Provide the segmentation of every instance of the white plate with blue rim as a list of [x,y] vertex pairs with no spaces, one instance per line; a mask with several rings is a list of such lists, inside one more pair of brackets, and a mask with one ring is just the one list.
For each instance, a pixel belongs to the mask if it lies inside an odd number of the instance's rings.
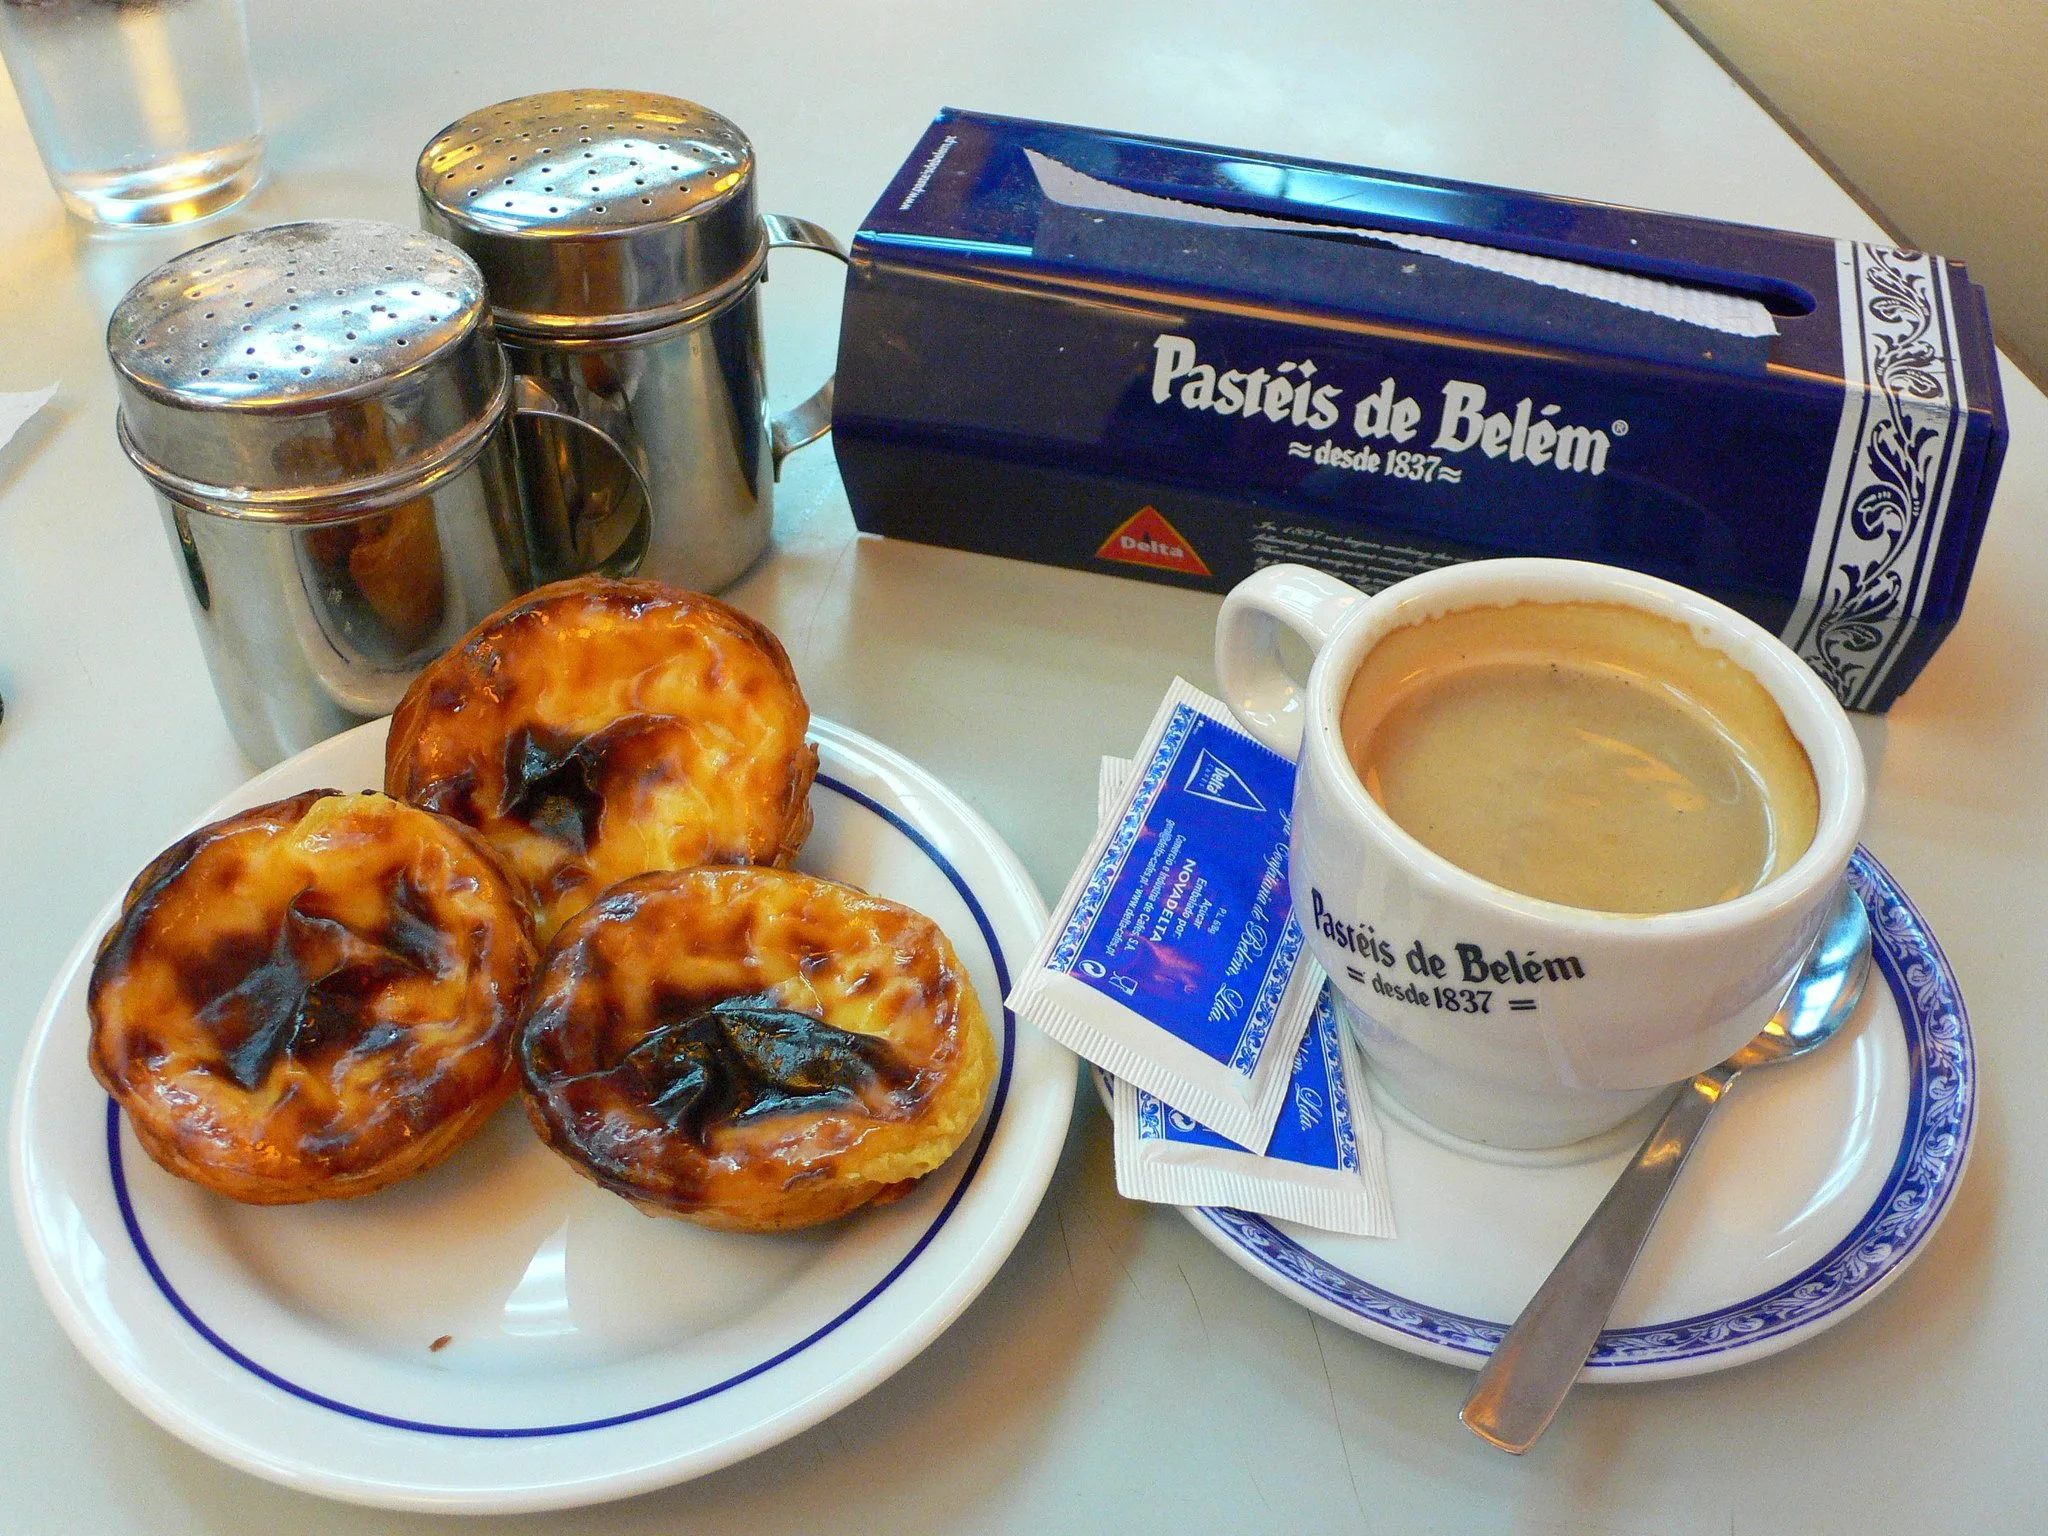
[[[1977,1101],[1977,1068],[1967,1016],[1953,972],[1924,919],[1882,865],[1859,848],[1848,873],[1873,922],[1876,972],[1846,1036],[1811,1057],[1744,1076],[1709,1123],[1580,1379],[1615,1384],[1690,1376],[1764,1358],[1823,1331],[1874,1299],[1922,1252],[1950,1207],[1970,1157]],[[1646,1126],[1609,1137],[1599,1156],[1484,1155],[1395,1113],[1377,1096],[1399,1236],[1387,1241],[1333,1235],[1229,1209],[1186,1208],[1200,1233],[1262,1282],[1343,1326],[1412,1353],[1477,1370],[1626,1164]]]
[[[900,1368],[960,1314],[1009,1254],[1044,1193],[1069,1124],[1076,1061],[998,1005],[1046,922],[1039,893],[1000,837],[958,797],[911,762],[853,731],[814,720],[823,763],[811,798],[817,820],[799,866],[900,901],[935,918],[962,956],[998,1034],[1001,1068],[982,1121],[956,1156],[900,1202],[806,1232],[772,1236],[725,1234],[644,1216],[574,1173],[532,1135],[516,1102],[441,1167],[362,1200],[267,1208],[240,1206],[162,1172],[141,1150],[86,1066],[85,988],[95,947],[119,908],[112,900],[69,958],[32,1032],[15,1101],[10,1146],[16,1218],[38,1282],[63,1327],[92,1364],[143,1413],[204,1452],[287,1486],[373,1506],[453,1512],[502,1512],[571,1507],[665,1486],[734,1462],[815,1424]],[[382,783],[383,722],[334,738],[263,774],[207,812],[202,822],[312,787],[369,788]]]

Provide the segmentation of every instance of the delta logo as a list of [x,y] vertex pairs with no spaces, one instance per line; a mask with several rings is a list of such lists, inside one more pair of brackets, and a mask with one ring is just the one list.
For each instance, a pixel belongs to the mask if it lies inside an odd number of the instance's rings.
[[1147,504],[1113,531],[1097,551],[1097,558],[1207,578],[1214,574],[1191,545],[1156,508]]

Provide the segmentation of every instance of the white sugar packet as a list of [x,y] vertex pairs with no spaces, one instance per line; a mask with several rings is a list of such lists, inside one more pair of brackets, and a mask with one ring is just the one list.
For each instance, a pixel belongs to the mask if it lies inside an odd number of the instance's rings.
[[[1262,1152],[1253,1152],[1211,1131],[1127,1082],[1114,1079],[1111,1099],[1117,1188],[1128,1198],[1172,1204],[1226,1206],[1350,1235],[1392,1238],[1395,1226],[1381,1132],[1365,1088],[1356,1048],[1342,1024],[1319,968],[1304,960],[1322,984],[1311,1024],[1296,1053],[1285,1108]],[[1132,769],[1129,760],[1104,757],[1098,775],[1098,806],[1106,819]]]
[[1286,1106],[1262,1154],[1248,1151],[1119,1079],[1114,1085],[1112,1108],[1116,1186],[1128,1198],[1181,1205],[1226,1206],[1350,1235],[1391,1238],[1395,1227],[1379,1126],[1372,1113],[1354,1048],[1326,989],[1297,1053]]
[[1139,747],[1135,768],[1052,915],[1047,934],[1006,1000],[1017,1013],[1088,1060],[1244,1146],[1264,1146],[1286,1102],[1289,1072],[1316,1001],[1318,977],[1311,975],[1286,879],[1294,765],[1245,733],[1221,703],[1176,678]]

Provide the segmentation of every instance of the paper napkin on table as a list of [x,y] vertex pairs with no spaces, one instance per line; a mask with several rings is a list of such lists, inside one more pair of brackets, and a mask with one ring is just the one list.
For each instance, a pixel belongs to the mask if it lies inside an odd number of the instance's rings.
[[54,396],[58,385],[53,383],[37,391],[12,393],[0,392],[0,448],[4,448],[24,424]]

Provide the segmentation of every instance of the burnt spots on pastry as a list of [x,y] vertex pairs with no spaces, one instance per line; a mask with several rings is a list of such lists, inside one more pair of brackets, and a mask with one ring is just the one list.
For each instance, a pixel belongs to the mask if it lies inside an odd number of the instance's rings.
[[96,959],[88,995],[91,1065],[152,1157],[170,1171],[245,1202],[281,1203],[368,1193],[442,1159],[480,1126],[517,1084],[510,1046],[537,960],[525,892],[485,843],[460,824],[384,797],[318,791],[238,814],[185,838],[139,876]]
[[605,802],[601,785],[603,745],[601,735],[574,739],[535,726],[521,725],[507,737],[499,815],[525,824],[543,836],[566,845],[579,853],[587,853],[595,840]]
[[[259,1088],[282,1055],[310,1064],[341,1052],[372,1053],[398,1044],[404,1032],[376,1018],[377,999],[392,983],[409,974],[431,979],[447,976],[457,963],[454,941],[438,926],[432,900],[409,868],[402,867],[370,885],[381,892],[376,925],[359,930],[326,910],[320,891],[310,887],[289,899],[266,945],[262,931],[227,931],[167,956],[194,1022],[213,1034],[229,1075],[244,1088]],[[239,868],[224,861],[220,874],[231,887],[239,877]]]
[[[338,1053],[371,1053],[394,1046],[404,1035],[398,1027],[377,1018],[377,1000],[392,983],[408,973],[431,978],[444,973],[449,946],[417,909],[418,891],[401,891],[412,883],[402,874],[391,883],[391,924],[382,936],[360,935],[337,918],[319,914],[317,892],[304,892],[287,903],[270,949],[231,986],[221,987],[196,1010],[195,1021],[214,1035],[230,1076],[245,1089],[259,1088],[282,1056],[313,1066]],[[180,968],[188,995],[196,995],[192,968]],[[204,968],[216,976],[229,967],[215,960]]]
[[714,864],[788,864],[808,834],[816,749],[805,739],[809,713],[783,647],[764,625],[714,599],[648,582],[586,577],[540,589],[493,615],[415,680],[393,718],[386,755],[386,792],[466,822],[493,844],[535,893],[543,939],[605,888],[641,872]]
[[860,1103],[873,1114],[877,1097],[912,1084],[916,1075],[887,1041],[838,1028],[762,996],[726,999],[658,1025],[624,1057],[617,1072],[632,1076],[634,1089],[669,1127],[704,1147],[710,1127]]
[[[97,987],[103,975],[117,974],[129,964],[134,945],[145,930],[147,920],[203,850],[208,853],[216,880],[232,882],[240,877],[243,865],[235,846],[243,839],[270,835],[279,826],[296,822],[314,802],[340,792],[319,788],[203,828],[184,837],[156,857],[136,877],[125,896],[122,917],[101,940],[96,956],[92,985]],[[268,950],[260,934],[239,934],[224,927],[211,935],[207,947],[178,956],[177,968],[191,984],[187,995],[203,1000],[232,983]]]
[[357,988],[356,1007],[349,1008],[339,988],[322,992],[324,983],[349,974],[335,954],[347,932],[331,920],[306,916],[294,902],[287,906],[270,951],[232,987],[203,1005],[195,1021],[216,1038],[228,1074],[245,1089],[260,1087],[281,1054],[309,1059],[360,1031],[365,1022],[361,1007],[363,988]]
[[894,1197],[945,1161],[973,1129],[993,1076],[995,1048],[971,982],[938,926],[913,910],[809,875],[758,866],[649,873],[618,885],[565,924],[550,949],[520,1029],[519,1058],[529,1112],[542,1138],[587,1176],[647,1209],[733,1230],[786,1230],[834,1218],[875,1200]]
[[448,975],[457,960],[455,943],[438,921],[434,897],[421,883],[413,868],[401,866],[386,883],[381,925],[363,935],[366,941],[382,949],[426,976],[438,978]]

